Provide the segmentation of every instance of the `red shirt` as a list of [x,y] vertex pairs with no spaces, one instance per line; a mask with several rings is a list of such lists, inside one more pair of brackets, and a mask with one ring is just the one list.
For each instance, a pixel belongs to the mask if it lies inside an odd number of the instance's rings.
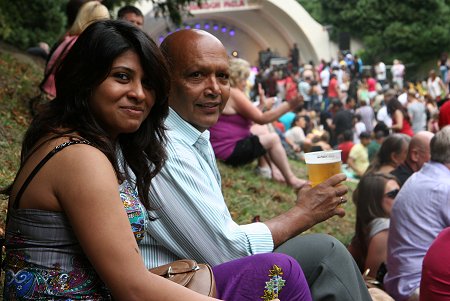
[[337,149],[341,150],[342,151],[341,155],[342,161],[345,165],[347,163],[348,157],[352,147],[354,146],[354,143],[351,141],[345,141],[338,145]]
[[331,98],[338,98],[338,93],[337,88],[338,82],[336,78],[332,78],[329,83],[328,90],[328,97]]
[[450,228],[446,228],[437,237],[430,247],[423,261],[423,265],[420,289],[420,300],[423,301],[431,300],[436,301],[450,301],[450,271],[449,267],[450,257]]
[[448,100],[440,107],[439,116],[439,128],[442,129],[445,125],[449,125],[450,123],[450,100]]
[[368,91],[371,92],[376,91],[376,80],[373,78],[371,77],[367,79]]
[[[407,135],[411,137],[414,136],[414,133],[411,127],[411,125],[406,118],[403,118],[403,124],[402,129],[397,133],[402,133]],[[395,118],[393,118],[393,125],[397,124],[397,122]]]

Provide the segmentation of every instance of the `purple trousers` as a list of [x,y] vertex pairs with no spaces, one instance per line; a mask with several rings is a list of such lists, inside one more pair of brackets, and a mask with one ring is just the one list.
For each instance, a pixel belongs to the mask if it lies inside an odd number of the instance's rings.
[[213,270],[216,282],[218,298],[228,301],[241,301],[270,300],[277,298],[283,301],[310,301],[312,300],[308,285],[302,270],[297,261],[287,255],[278,253],[267,253],[242,258],[213,267]]

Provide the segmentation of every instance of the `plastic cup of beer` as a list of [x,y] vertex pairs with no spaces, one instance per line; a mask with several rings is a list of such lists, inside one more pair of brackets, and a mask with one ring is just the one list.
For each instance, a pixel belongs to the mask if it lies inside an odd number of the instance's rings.
[[341,173],[341,150],[334,150],[330,151],[322,151],[305,153],[304,155],[307,168],[308,172],[308,176],[312,186],[313,187],[321,183],[332,176],[336,174]]

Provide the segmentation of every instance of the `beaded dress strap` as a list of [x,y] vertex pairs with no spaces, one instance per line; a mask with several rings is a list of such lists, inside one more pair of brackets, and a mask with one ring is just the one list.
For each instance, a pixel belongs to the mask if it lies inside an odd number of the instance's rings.
[[31,181],[38,172],[43,166],[52,157],[57,153],[70,145],[83,144],[91,145],[90,141],[84,140],[70,140],[72,141],[65,142],[57,146],[45,156],[33,170],[27,178],[20,189],[16,196],[13,206],[14,209],[18,209],[20,201],[21,198],[25,190]]

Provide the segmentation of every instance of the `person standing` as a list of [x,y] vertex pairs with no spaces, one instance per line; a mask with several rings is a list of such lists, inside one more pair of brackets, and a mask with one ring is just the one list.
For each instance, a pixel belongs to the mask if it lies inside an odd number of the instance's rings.
[[384,63],[379,58],[376,63],[374,69],[375,69],[376,79],[384,90],[387,84],[386,67]]
[[299,67],[300,53],[296,42],[295,44],[294,42],[293,47],[291,50],[291,62],[295,72],[297,72]]
[[391,68],[392,77],[392,81],[395,88],[400,91],[403,89],[404,83],[405,67],[398,59],[394,59],[393,64]]
[[441,105],[442,95],[446,93],[446,88],[442,80],[438,75],[437,77],[435,70],[431,70],[429,73],[429,76],[427,81],[428,93],[437,105],[439,106]]
[[410,117],[412,129],[415,134],[422,131],[426,130],[427,126],[427,119],[426,108],[424,103],[419,101],[416,97],[416,91],[413,89],[408,89],[408,96],[407,111]]

